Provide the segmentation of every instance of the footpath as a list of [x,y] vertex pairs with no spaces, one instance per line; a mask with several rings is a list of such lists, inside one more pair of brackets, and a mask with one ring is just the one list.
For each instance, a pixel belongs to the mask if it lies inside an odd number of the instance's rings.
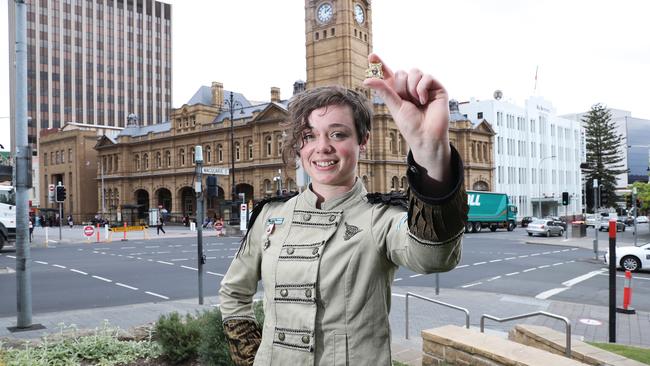
[[[391,323],[393,359],[411,365],[420,365],[422,345],[420,331],[449,324],[464,325],[465,318],[462,312],[412,298],[409,299],[409,339],[406,339],[405,294],[409,292],[466,308],[470,311],[470,328],[479,329],[480,315],[487,314],[499,317],[511,316],[541,310],[567,317],[571,321],[573,337],[580,340],[602,342],[608,342],[608,307],[599,306],[475,291],[443,288],[437,296],[433,287],[406,287],[394,286],[390,319]],[[16,317],[0,318],[0,338],[7,337],[13,339],[36,339],[47,333],[60,333],[62,324],[69,325],[73,324],[79,329],[93,329],[101,326],[104,321],[126,330],[155,322],[160,315],[176,311],[183,314],[214,308],[219,304],[219,297],[205,297],[203,306],[198,304],[198,299],[188,299],[137,304],[123,306],[59,312],[33,314],[32,324],[42,324],[45,329],[12,333],[7,329],[16,325]],[[650,347],[650,313],[638,311],[633,315],[617,314],[617,343],[646,347]],[[486,322],[486,332],[506,336],[506,332],[518,323],[523,323],[547,326],[561,332],[565,329],[563,322],[545,317],[537,317],[506,323]],[[525,243],[588,248],[593,248],[593,236],[586,238],[530,238]],[[49,232],[49,246],[83,242],[81,226],[73,229],[63,228],[62,240],[58,240],[58,228],[54,240]],[[166,237],[195,237],[196,233],[184,227],[166,226]],[[33,246],[44,246],[44,233],[41,228],[36,228]],[[599,233],[599,248],[601,252],[608,247],[607,233]],[[640,232],[637,240],[640,244],[650,241],[650,233]],[[134,240],[140,240],[144,237],[141,231],[126,234]],[[214,230],[206,230],[203,236],[216,236]],[[149,236],[156,236],[156,228],[149,228]],[[632,245],[627,238],[618,245]],[[255,298],[262,298],[260,293]]]

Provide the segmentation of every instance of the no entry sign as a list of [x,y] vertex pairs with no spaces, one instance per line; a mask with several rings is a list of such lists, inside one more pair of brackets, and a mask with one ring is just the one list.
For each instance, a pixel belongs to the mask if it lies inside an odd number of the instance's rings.
[[83,232],[85,236],[89,237],[93,236],[94,232],[94,228],[91,226],[86,226],[83,228]]

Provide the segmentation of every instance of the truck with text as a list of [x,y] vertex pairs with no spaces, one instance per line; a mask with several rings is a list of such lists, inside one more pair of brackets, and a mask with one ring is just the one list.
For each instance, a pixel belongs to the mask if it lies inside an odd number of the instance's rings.
[[488,228],[494,232],[499,228],[503,228],[513,232],[516,226],[517,207],[509,202],[509,197],[504,193],[498,193],[483,191],[467,191],[469,211],[465,231],[474,233],[479,232],[484,228]]

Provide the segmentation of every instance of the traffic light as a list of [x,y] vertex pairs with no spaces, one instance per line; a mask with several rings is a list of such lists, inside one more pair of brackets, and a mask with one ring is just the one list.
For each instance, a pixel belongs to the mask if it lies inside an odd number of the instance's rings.
[[603,189],[601,192],[601,207],[606,207],[608,206],[609,196],[609,192]]
[[55,201],[58,202],[64,202],[66,198],[66,190],[65,186],[60,185],[55,187]]
[[565,206],[569,205],[569,193],[567,192],[562,192],[562,204]]
[[209,175],[206,177],[207,195],[208,198],[215,197],[217,196],[217,177],[215,176]]

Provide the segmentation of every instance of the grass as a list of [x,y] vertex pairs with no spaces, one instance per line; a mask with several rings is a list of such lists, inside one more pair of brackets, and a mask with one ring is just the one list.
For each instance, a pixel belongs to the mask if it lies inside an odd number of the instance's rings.
[[636,361],[650,365],[650,349],[636,347],[618,344],[604,343],[590,342],[588,343],[594,346],[606,350]]

